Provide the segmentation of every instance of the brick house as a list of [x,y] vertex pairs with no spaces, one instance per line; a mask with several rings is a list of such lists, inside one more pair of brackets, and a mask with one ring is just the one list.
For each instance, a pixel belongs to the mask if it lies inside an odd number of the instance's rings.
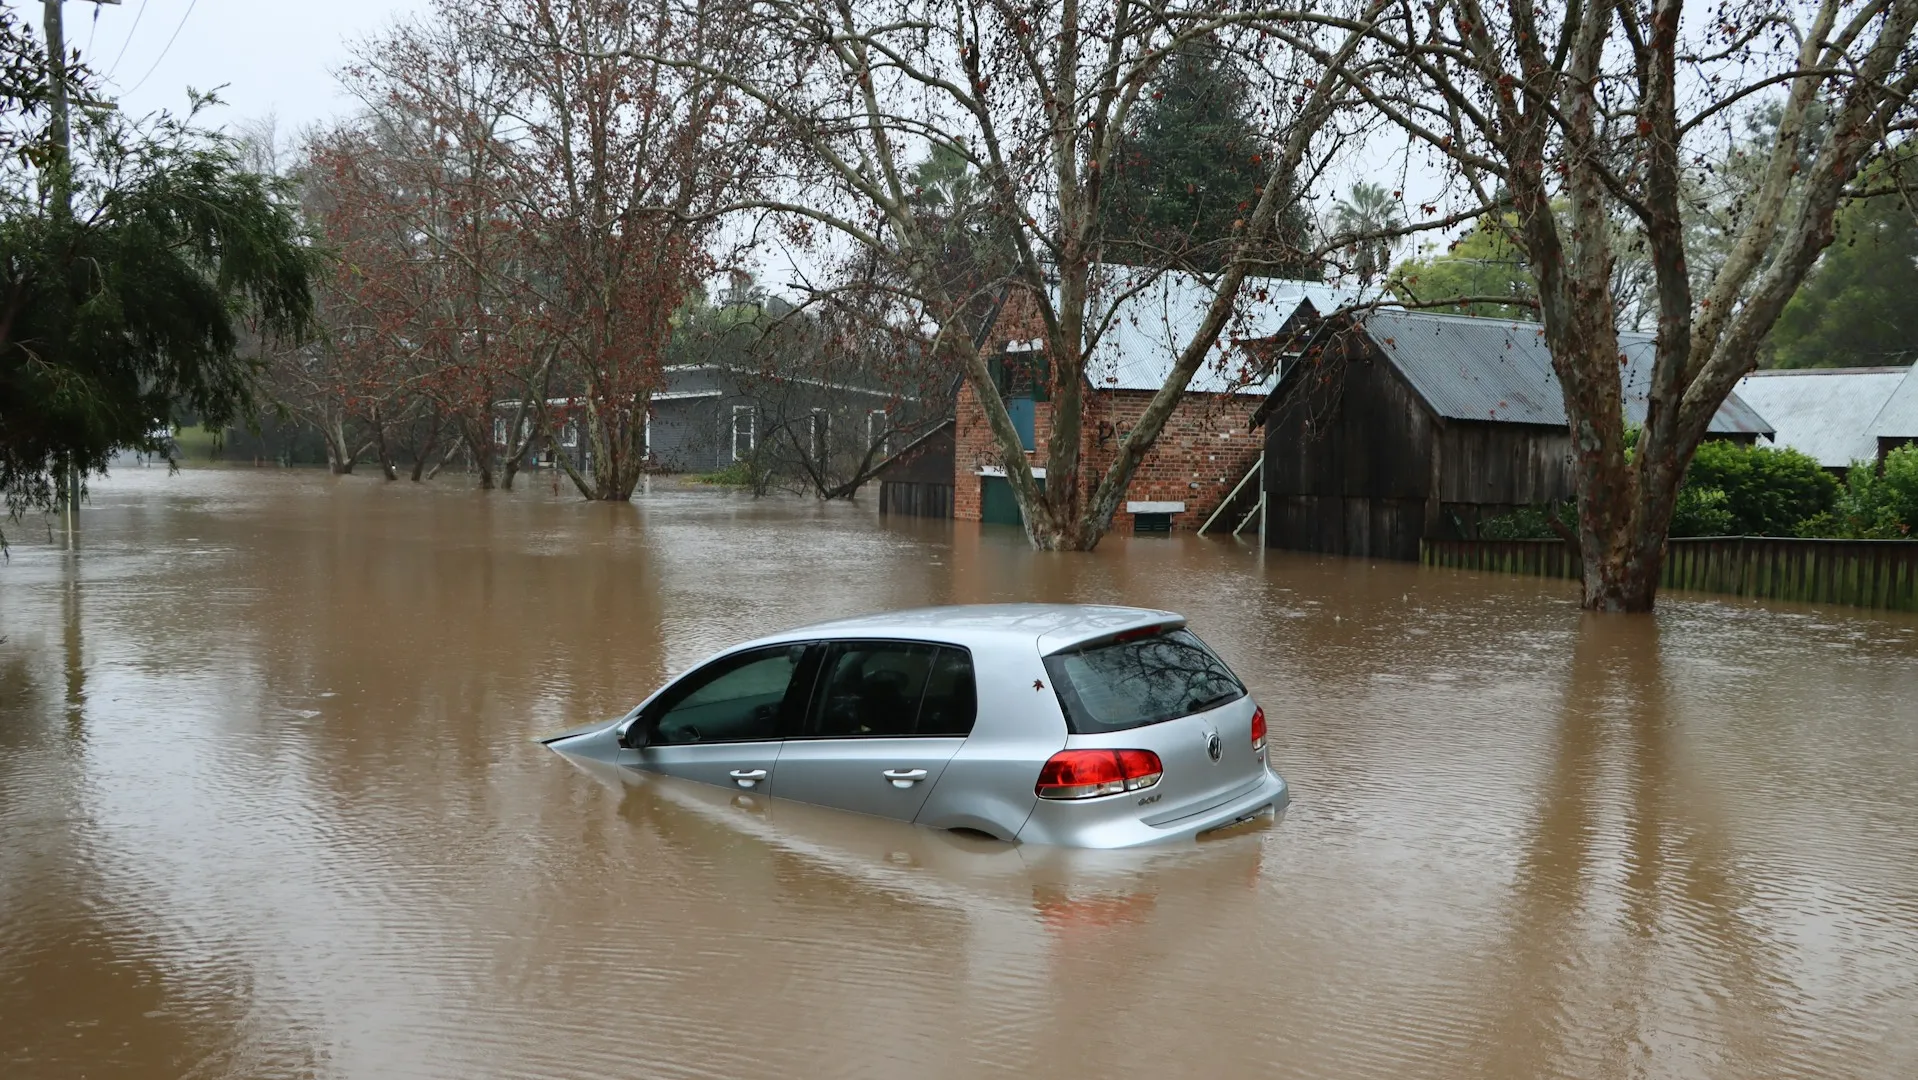
[[[1198,373],[1133,478],[1112,524],[1115,530],[1149,532],[1199,528],[1259,463],[1264,446],[1250,419],[1276,381],[1261,345],[1287,335],[1315,317],[1314,304],[1335,309],[1346,297],[1325,286],[1300,282],[1247,281],[1238,315]],[[1122,437],[1141,416],[1200,321],[1213,293],[1201,279],[1171,272],[1122,302],[1088,361],[1081,474],[1090,491],[1114,460]],[[1043,484],[1045,451],[1051,431],[1050,375],[1040,346],[1044,337],[1033,305],[1015,295],[1006,301],[986,341],[995,380],[1024,444],[1036,478]],[[952,516],[958,519],[1018,525],[1021,518],[977,392],[967,384],[959,390],[955,411]]]

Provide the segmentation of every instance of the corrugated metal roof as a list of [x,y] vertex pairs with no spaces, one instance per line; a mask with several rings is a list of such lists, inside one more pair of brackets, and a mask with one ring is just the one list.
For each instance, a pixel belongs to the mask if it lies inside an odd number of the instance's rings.
[[1880,438],[1918,438],[1918,365],[1907,369],[1900,384],[1891,394],[1870,427],[1873,440]]
[[[1386,308],[1367,313],[1360,319],[1368,333],[1433,411],[1446,418],[1557,426],[1567,425],[1562,397],[1540,325],[1511,320],[1440,314]],[[1626,361],[1620,367],[1626,419],[1633,424],[1643,422],[1654,355],[1654,340],[1649,334],[1621,334],[1620,347]],[[1769,432],[1767,420],[1733,393],[1716,413],[1709,430],[1721,434]]]
[[[1097,294],[1116,298],[1117,310],[1087,364],[1087,379],[1094,388],[1156,390],[1162,386],[1180,352],[1198,328],[1217,291],[1209,280],[1181,272],[1166,272],[1131,295],[1124,295],[1149,272],[1116,266],[1100,268]],[[1299,281],[1248,278],[1241,289],[1235,315],[1187,388],[1192,392],[1268,394],[1276,382],[1276,374],[1261,376],[1251,365],[1255,359],[1237,346],[1242,342],[1268,338],[1278,333],[1303,300],[1310,300],[1322,315],[1358,299],[1358,291]],[[1114,308],[1095,299],[1088,307],[1089,321]]]
[[1749,404],[1758,410],[1775,428],[1774,443],[1804,452],[1826,467],[1843,468],[1855,460],[1875,459],[1877,447],[1871,424],[1907,375],[1905,369],[1808,369],[1758,372],[1741,379],[1735,390]]

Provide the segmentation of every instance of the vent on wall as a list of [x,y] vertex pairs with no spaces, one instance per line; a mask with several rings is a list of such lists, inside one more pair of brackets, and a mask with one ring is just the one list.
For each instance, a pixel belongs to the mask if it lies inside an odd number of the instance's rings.
[[1133,533],[1138,534],[1169,534],[1172,526],[1172,513],[1151,513],[1133,513]]

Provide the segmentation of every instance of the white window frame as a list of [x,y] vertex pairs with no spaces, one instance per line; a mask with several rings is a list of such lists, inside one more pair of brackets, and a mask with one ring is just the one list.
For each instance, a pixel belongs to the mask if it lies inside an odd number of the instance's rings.
[[[889,451],[890,436],[887,409],[874,409],[867,412],[867,445],[869,449],[876,445],[879,457],[885,457]],[[876,416],[880,422],[876,425],[874,421]]]
[[[732,410],[732,461],[737,462],[750,458],[756,449],[756,405],[733,405]],[[741,450],[741,432],[740,423],[742,416],[748,421],[744,432],[745,442],[745,450]]]
[[507,420],[503,417],[496,417],[493,432],[493,440],[496,446],[505,446],[507,442]]
[[577,448],[579,441],[579,428],[577,420],[569,420],[563,425],[561,433],[560,444],[563,448]]

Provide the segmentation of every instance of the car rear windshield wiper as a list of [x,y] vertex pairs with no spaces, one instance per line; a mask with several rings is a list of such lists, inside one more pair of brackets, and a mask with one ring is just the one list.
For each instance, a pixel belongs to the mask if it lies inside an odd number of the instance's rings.
[[1224,704],[1241,696],[1243,692],[1237,689],[1233,689],[1203,700],[1195,698],[1189,701],[1186,706],[1188,715],[1208,710],[1217,706]]

